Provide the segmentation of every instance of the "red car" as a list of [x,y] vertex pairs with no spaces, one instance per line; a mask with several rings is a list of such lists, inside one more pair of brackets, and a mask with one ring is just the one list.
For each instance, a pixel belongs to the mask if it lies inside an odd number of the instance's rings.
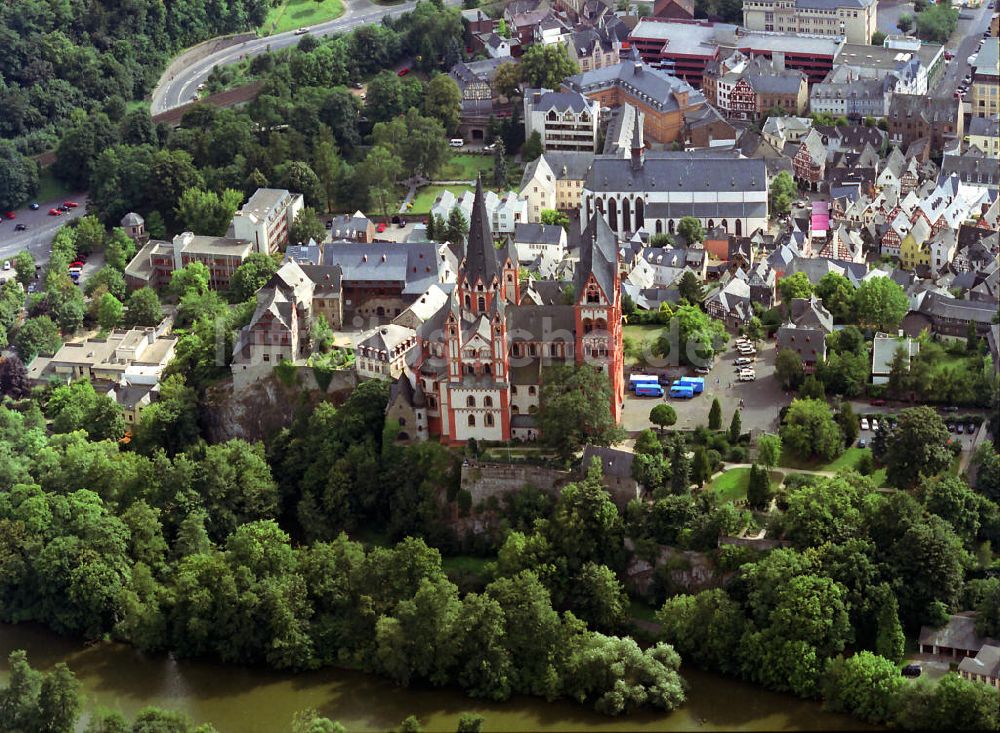
[[410,67],[404,67],[397,72],[400,77],[406,76],[410,71]]
[[68,201],[64,202],[63,206],[70,208],[76,208],[80,205],[76,202],[72,201]]
[[11,220],[16,219],[16,215],[13,211],[9,211],[4,214],[6,219]]
[[73,262],[70,266],[73,267],[80,267],[82,268],[84,264],[82,261],[78,260]]
[[387,226],[383,223],[379,223],[376,228],[376,229],[378,233],[382,233],[385,231],[386,227]]
[[50,208],[49,212],[48,210],[48,215],[53,216],[61,216],[62,212],[57,208]]
[[874,399],[870,400],[870,405],[875,406],[882,406],[886,404],[886,400],[885,399],[877,398],[878,399]]
[[949,50],[945,50],[944,53],[944,58],[949,61],[953,59],[954,57],[954,53]]

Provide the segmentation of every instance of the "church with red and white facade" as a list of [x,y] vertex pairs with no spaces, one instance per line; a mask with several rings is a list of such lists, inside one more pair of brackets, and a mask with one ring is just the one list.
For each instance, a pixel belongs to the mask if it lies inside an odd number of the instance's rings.
[[622,297],[615,235],[601,216],[595,216],[584,230],[573,281],[519,281],[517,255],[510,241],[498,249],[491,233],[481,183],[477,187],[464,256],[460,261],[457,278],[442,306],[416,329],[416,346],[410,352],[406,369],[393,386],[386,417],[400,421],[401,440],[438,439],[447,444],[462,444],[471,439],[482,441],[532,440],[541,436],[535,419],[546,367],[561,364],[589,365],[608,373],[611,395],[610,414],[619,422],[624,398],[622,327]]

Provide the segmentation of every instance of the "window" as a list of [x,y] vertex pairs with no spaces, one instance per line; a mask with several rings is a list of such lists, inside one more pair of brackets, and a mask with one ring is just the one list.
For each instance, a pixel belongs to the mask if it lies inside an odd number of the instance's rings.
[[467,405],[467,407],[476,407],[476,404],[474,396],[469,395],[471,396],[468,396],[466,401]]
[[468,418],[467,423],[469,427],[474,427],[476,426],[476,422],[475,417],[474,415],[469,415]]
[[536,388],[534,385],[530,385],[529,388],[529,396],[535,396],[536,394]]
[[484,397],[483,403],[484,407],[492,407],[493,405],[493,401],[491,396],[488,395]]
[[494,424],[494,417],[492,413],[488,413],[485,417],[485,425],[488,427],[492,427]]
[[481,312],[485,311],[486,307],[485,300],[485,296],[478,296],[478,310]]

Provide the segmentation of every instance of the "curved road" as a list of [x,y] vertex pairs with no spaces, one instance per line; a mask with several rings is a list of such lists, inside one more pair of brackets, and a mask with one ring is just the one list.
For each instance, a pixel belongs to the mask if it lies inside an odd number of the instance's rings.
[[[234,63],[245,56],[256,56],[269,51],[296,45],[301,38],[292,31],[255,39],[222,49],[191,63],[171,76],[161,78],[152,94],[151,113],[155,115],[190,102],[197,91],[198,85],[206,81],[214,66]],[[358,26],[380,22],[384,16],[397,16],[414,8],[417,3],[413,0],[389,7],[382,7],[369,0],[345,0],[345,13],[337,19],[309,26],[309,33],[316,36],[325,36],[343,33]],[[461,0],[445,0],[445,5],[459,5]]]

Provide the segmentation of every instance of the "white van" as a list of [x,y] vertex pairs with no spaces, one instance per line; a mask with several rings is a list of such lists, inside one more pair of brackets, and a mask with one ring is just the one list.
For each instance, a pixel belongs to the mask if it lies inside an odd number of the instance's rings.
[[460,138],[452,138],[449,142],[450,147],[456,148],[460,148],[464,147],[464,140]]

